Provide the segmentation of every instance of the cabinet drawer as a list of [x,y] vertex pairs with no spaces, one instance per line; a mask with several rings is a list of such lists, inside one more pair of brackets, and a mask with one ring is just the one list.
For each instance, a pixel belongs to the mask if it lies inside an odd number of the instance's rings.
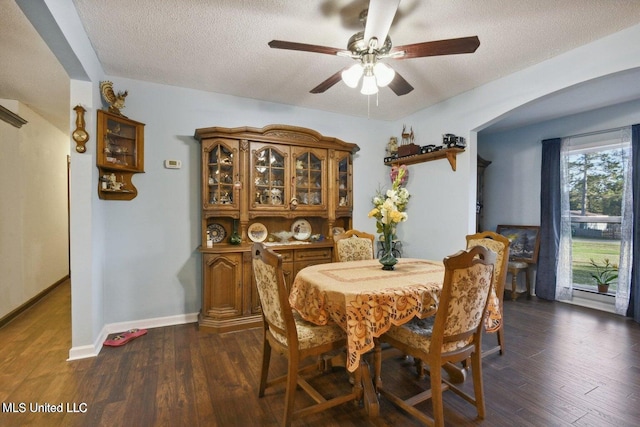
[[318,259],[314,260],[308,260],[296,262],[294,266],[294,279],[298,272],[306,267],[314,265],[323,264],[330,262],[330,260],[324,259]]
[[304,249],[295,251],[295,261],[318,260],[331,260],[332,253],[331,248],[316,248],[312,249]]
[[282,251],[275,251],[282,256],[283,263],[290,262],[292,262],[294,258],[293,255],[293,251],[289,250],[286,250]]

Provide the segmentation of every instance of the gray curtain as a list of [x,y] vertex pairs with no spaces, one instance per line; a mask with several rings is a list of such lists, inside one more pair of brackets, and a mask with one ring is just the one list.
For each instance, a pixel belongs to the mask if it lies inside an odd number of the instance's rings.
[[560,157],[561,138],[542,140],[541,190],[540,199],[540,244],[536,277],[535,292],[537,297],[549,300],[555,300],[556,290],[556,264],[560,234],[561,204]]
[[638,224],[640,220],[640,129],[640,125],[632,125],[632,154],[631,159],[633,175],[632,179],[633,207],[633,235],[632,240],[633,244],[632,253],[631,288],[630,299],[627,314],[628,317],[632,317],[635,321],[640,323],[640,227]]

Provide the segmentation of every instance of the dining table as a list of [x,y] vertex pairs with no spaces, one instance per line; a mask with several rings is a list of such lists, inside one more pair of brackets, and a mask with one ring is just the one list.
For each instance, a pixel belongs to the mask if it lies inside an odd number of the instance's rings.
[[[442,261],[436,261],[412,258],[399,258],[394,270],[384,270],[377,259],[319,264],[306,267],[298,272],[291,287],[289,298],[290,304],[303,319],[318,325],[325,325],[333,321],[345,330],[347,338],[346,368],[350,373],[360,369],[365,395],[365,404],[370,415],[376,415],[379,407],[368,368],[362,361],[362,357],[377,346],[377,339],[394,325],[401,325],[415,318],[424,318],[435,315],[441,295],[445,269]],[[484,327],[489,333],[497,330],[502,320],[497,297],[492,290]]]

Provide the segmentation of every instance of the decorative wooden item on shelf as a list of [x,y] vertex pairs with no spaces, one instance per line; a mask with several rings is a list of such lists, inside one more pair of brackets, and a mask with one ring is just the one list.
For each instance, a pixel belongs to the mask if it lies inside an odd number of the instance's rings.
[[418,154],[420,151],[420,146],[414,143],[415,139],[412,127],[409,133],[406,130],[406,125],[403,125],[402,137],[401,144],[398,148],[398,157],[402,157],[407,156]]
[[85,143],[89,140],[89,136],[85,128],[85,123],[84,114],[86,111],[82,106],[78,105],[73,109],[76,113],[76,128],[71,135],[76,143],[76,150],[78,153],[82,153],[86,152],[86,148]]
[[97,146],[96,161],[99,171],[98,194],[101,199],[114,200],[131,200],[136,197],[138,192],[132,182],[132,176],[137,173],[144,173],[144,124],[110,112],[98,110],[97,115]]

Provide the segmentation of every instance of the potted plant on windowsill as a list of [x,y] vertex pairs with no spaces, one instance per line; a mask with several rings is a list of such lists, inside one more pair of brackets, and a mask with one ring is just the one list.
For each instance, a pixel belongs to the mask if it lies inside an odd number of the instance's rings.
[[597,264],[594,259],[590,259],[590,264],[595,268],[596,272],[590,274],[595,280],[598,287],[598,293],[607,293],[609,286],[618,276],[618,267],[615,265],[610,263],[609,258],[604,258],[604,264],[602,265]]

